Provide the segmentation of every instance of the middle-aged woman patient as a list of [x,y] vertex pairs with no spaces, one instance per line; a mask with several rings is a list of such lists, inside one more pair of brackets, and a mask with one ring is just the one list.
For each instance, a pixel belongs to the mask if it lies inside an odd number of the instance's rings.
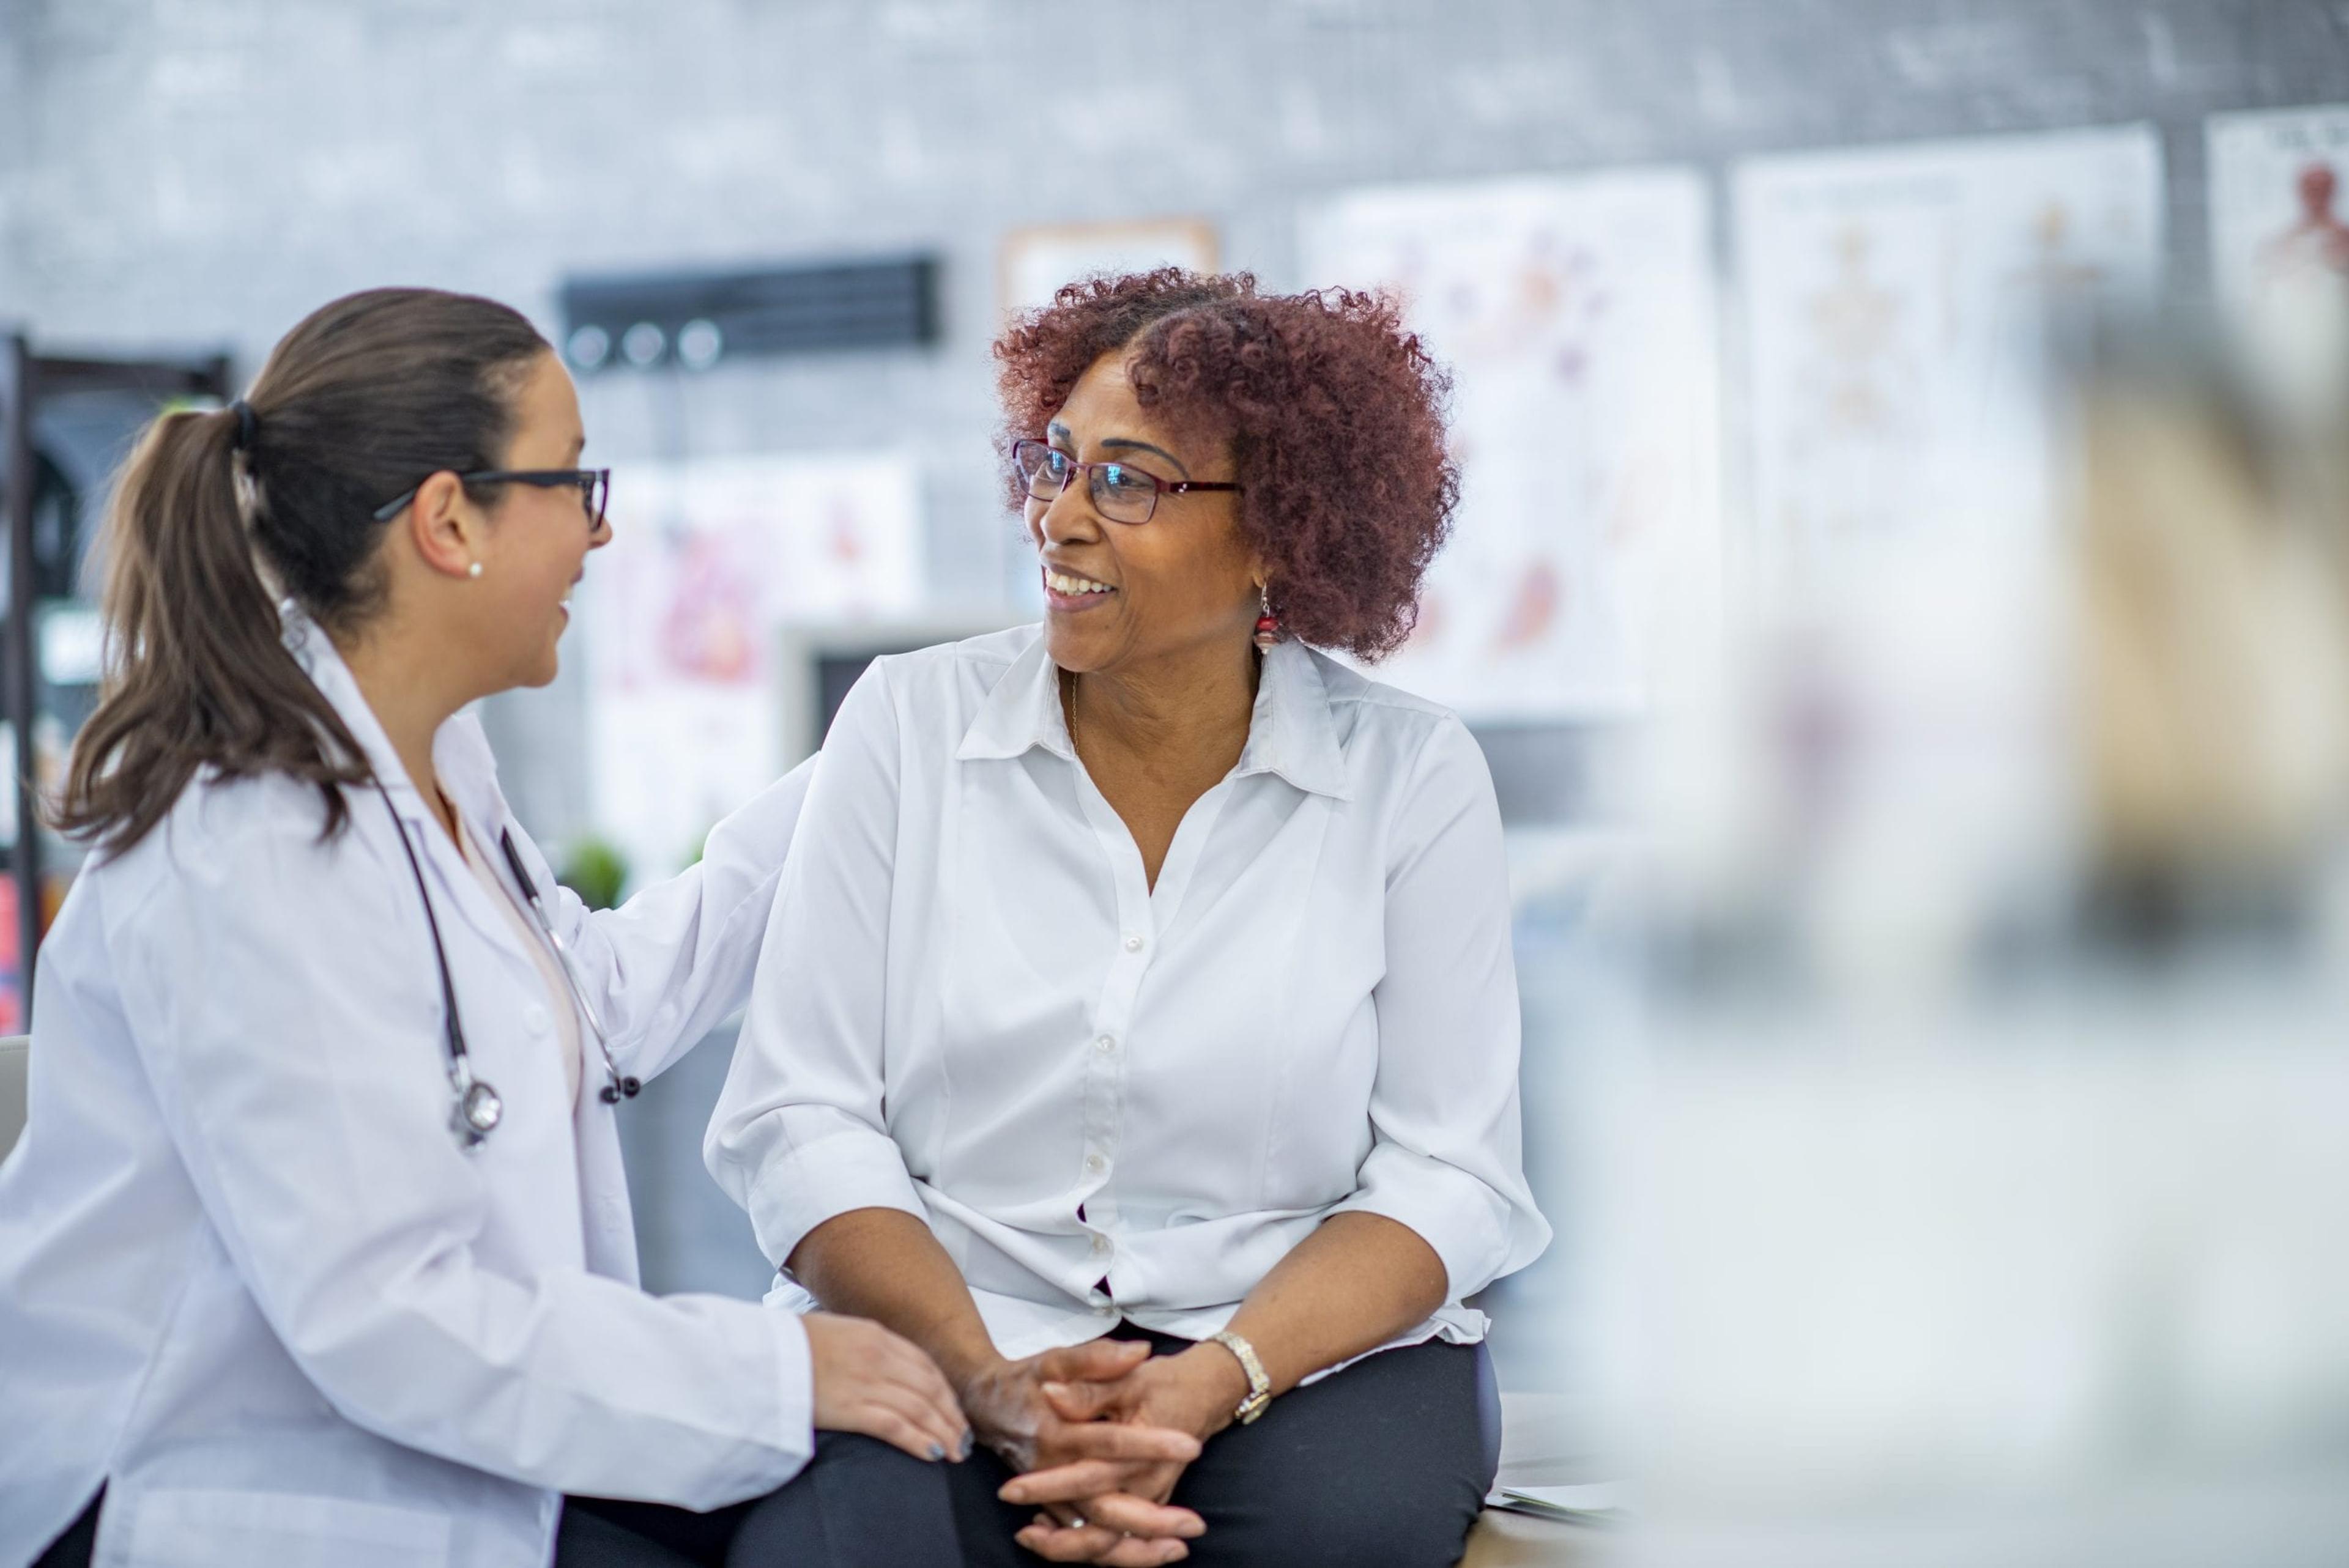
[[[877,662],[849,694],[825,742],[706,1155],[785,1274],[771,1301],[872,1316],[926,1348],[949,1378],[982,1443],[950,1482],[971,1560],[1243,1563],[1448,1565],[1457,1558],[1495,1462],[1483,1315],[1462,1301],[1537,1255],[1548,1237],[1521,1175],[1518,1025],[1501,824],[1483,756],[1458,718],[1312,650],[1315,644],[1375,658],[1402,642],[1457,491],[1438,410],[1445,383],[1386,302],[1343,293],[1275,298],[1247,279],[1166,272],[1072,286],[998,344],[1014,488],[1042,570],[1044,624]],[[1100,1425],[1139,1422],[1197,1436],[1195,1461],[1124,1461],[1075,1446]],[[1107,1337],[1102,1362],[1073,1375],[1039,1354]]]
[[[628,1097],[743,998],[798,812],[801,780],[774,785],[713,831],[700,866],[600,916],[561,890],[503,800],[472,700],[554,677],[571,586],[608,533],[571,382],[540,335],[507,306],[427,290],[382,290],[323,306],[278,345],[245,400],[159,418],[128,467],[108,526],[109,678],[74,756],[60,819],[97,845],[39,954],[27,1130],[0,1171],[0,1563],[346,1568],[557,1568],[718,1561],[898,1567],[960,1560],[940,1459],[967,1442],[951,1392],[926,1356],[882,1326],[706,1297],[654,1298],[639,1291],[615,1119]],[[1195,1453],[1188,1435],[1136,1432],[1134,1441]]]

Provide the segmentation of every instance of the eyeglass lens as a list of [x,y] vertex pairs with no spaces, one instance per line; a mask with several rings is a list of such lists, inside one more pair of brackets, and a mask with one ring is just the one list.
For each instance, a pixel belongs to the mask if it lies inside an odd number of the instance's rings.
[[[1088,471],[1091,499],[1103,516],[1112,521],[1134,523],[1147,521],[1154,511],[1159,489],[1154,477],[1117,463],[1090,465]],[[1066,454],[1040,441],[1024,440],[1015,446],[1015,460],[1025,480],[1028,493],[1032,499],[1049,501],[1058,497],[1079,465]]]

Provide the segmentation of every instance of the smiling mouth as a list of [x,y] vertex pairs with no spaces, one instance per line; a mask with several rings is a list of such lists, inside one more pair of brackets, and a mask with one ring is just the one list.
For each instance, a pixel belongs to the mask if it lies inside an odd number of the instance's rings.
[[1045,585],[1053,594],[1069,599],[1080,599],[1113,593],[1117,591],[1110,585],[1092,579],[1045,568],[1042,574]]

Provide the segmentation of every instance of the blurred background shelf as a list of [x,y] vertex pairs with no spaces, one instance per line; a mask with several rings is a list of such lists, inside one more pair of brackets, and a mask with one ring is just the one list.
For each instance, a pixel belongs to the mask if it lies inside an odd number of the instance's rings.
[[225,353],[129,356],[39,352],[23,331],[0,339],[0,500],[5,518],[5,598],[0,598],[0,705],[11,784],[0,810],[0,839],[9,854],[6,907],[0,917],[0,1034],[25,1027],[28,982],[40,940],[80,861],[79,850],[39,825],[38,795],[57,782],[75,735],[95,705],[104,641],[95,602],[101,563],[92,556],[113,472],[144,424],[163,407],[193,399],[214,404],[229,397],[230,359]]

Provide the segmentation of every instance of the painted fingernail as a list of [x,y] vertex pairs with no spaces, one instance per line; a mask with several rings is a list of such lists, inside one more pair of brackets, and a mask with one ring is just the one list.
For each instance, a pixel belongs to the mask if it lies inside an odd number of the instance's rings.
[[928,1447],[927,1450],[928,1458],[933,1461],[939,1461],[944,1460],[947,1452],[942,1444],[933,1442]]
[[959,1459],[968,1460],[976,1449],[975,1433],[967,1428],[962,1436]]

